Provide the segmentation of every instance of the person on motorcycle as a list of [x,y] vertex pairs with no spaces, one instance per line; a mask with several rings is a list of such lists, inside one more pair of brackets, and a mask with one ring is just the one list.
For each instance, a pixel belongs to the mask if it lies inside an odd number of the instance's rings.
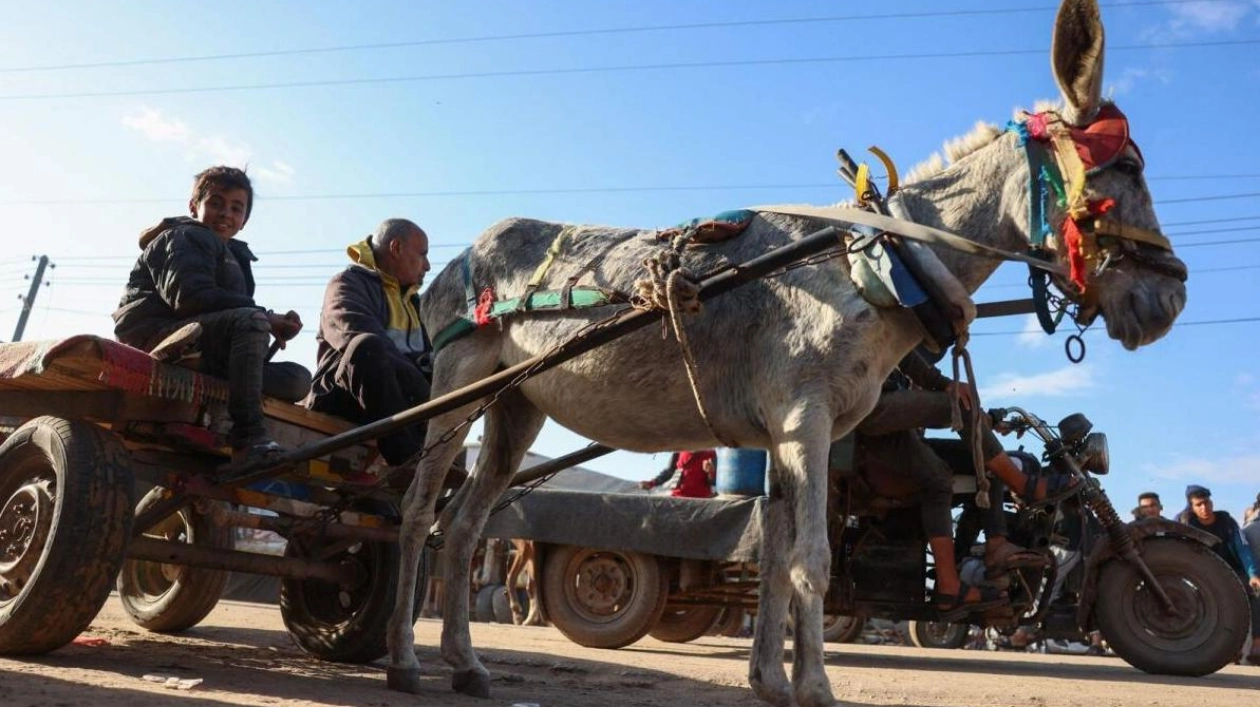
[[[966,411],[975,404],[969,386],[949,380],[916,351],[904,358],[886,382],[874,410],[856,427],[860,465],[873,492],[894,497],[916,496],[921,510],[921,519],[936,565],[935,593],[942,620],[954,620],[970,613],[1001,605],[1005,600],[1004,593],[990,584],[971,585],[960,580],[956,567],[952,524],[953,470],[920,435],[921,428],[950,428],[955,397]],[[980,433],[986,469],[1028,503],[1053,502],[1076,491],[1073,481],[1061,477],[1043,476],[1036,470],[1026,473],[1002,448],[986,415],[980,415]],[[992,578],[1002,577],[1011,568],[1042,565],[1044,557],[1007,541],[1001,522],[986,522],[986,574]],[[1002,518],[1002,489],[994,483],[988,517],[996,521]],[[972,439],[971,415],[964,415],[963,439]]]

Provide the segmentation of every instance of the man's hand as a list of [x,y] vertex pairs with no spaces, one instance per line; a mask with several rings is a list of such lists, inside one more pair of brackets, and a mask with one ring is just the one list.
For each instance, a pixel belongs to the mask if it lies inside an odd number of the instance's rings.
[[271,332],[280,343],[282,348],[285,342],[295,337],[301,330],[303,325],[300,316],[297,312],[291,310],[283,315],[268,311],[267,315],[271,328]]
[[1260,577],[1256,576],[1251,576],[1249,579],[1249,584],[1252,589],[1257,592],[1260,592]]

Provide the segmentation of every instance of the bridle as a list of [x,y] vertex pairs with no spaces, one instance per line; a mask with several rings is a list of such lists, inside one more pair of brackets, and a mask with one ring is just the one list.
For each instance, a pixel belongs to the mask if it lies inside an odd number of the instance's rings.
[[[1093,199],[1086,195],[1087,178],[1115,165],[1130,148],[1137,159],[1139,170],[1143,165],[1142,153],[1130,137],[1128,120],[1116,106],[1107,103],[1098,109],[1093,119],[1083,127],[1070,125],[1055,110],[1029,114],[1007,126],[1017,135],[1028,159],[1030,200],[1029,219],[1030,255],[1049,261],[1057,260],[1056,249],[1047,244],[1054,237],[1066,251],[1069,271],[1067,279],[1030,267],[1030,279],[1040,325],[1051,334],[1071,304],[1077,307],[1072,319],[1078,320],[1082,310],[1094,310],[1098,295],[1088,283],[1126,257],[1167,275],[1185,280],[1185,273],[1168,265],[1151,252],[1172,254],[1171,242],[1159,232],[1124,224],[1106,216],[1116,203],[1110,198]],[[1051,224],[1046,214],[1051,203],[1057,205],[1065,215],[1060,225]],[[1055,297],[1047,289],[1051,281],[1066,297]]]

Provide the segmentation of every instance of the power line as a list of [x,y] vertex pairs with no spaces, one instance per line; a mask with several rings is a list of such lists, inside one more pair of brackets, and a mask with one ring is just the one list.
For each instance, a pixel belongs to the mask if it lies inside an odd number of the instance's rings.
[[[599,67],[576,67],[545,69],[526,69],[387,77],[369,77],[195,87],[183,87],[110,91],[92,91],[65,93],[0,95],[0,101],[12,101],[165,95],[360,85],[378,85],[446,80],[458,80],[488,78],[512,78],[666,70],[760,66],[780,66],[901,60],[932,60],[1033,55],[1043,56],[1049,53],[1049,48],[1035,49],[987,50],[893,54],[859,54],[823,57],[756,59],[616,65]],[[1230,40],[1119,45],[1108,47],[1108,52],[1154,49],[1171,49],[1260,45],[1260,39]]]
[[[1227,319],[1191,321],[1187,322],[1178,321],[1173,324],[1173,328],[1192,326],[1227,325],[1260,322],[1260,316],[1256,317],[1246,317]],[[1008,336],[1028,334],[1029,331],[1015,331],[971,332],[970,336],[974,337],[991,336]],[[1083,333],[1102,333],[1104,329],[1089,328]]]
[[[259,203],[368,199],[477,197],[488,196],[521,196],[664,192],[723,191],[817,189],[843,189],[843,185],[838,182],[820,183],[742,184],[720,185],[652,185],[596,187],[569,187],[518,189],[443,190],[437,191],[335,193],[263,196],[256,197]],[[158,198],[147,197],[132,199],[56,199],[0,200],[0,206],[76,205],[121,205],[176,202],[185,197]],[[1239,199],[1260,197],[1260,192],[1238,193],[1158,200],[1156,205]],[[1147,177],[1148,182],[1177,177]],[[1241,220],[1260,219],[1258,216],[1223,220]],[[1209,223],[1214,221],[1192,221],[1185,224]],[[1164,224],[1169,226],[1182,224]]]
[[[556,31],[373,43],[304,48],[143,59],[103,61],[68,64],[0,68],[0,73],[19,73],[214,61],[231,59],[258,58],[457,44],[556,38],[703,29],[724,29],[757,26],[775,26],[896,19],[909,19],[1038,13],[1057,10],[1056,5],[1024,8],[996,8],[813,17],[712,22]],[[1189,4],[1200,0],[1156,0],[1112,3],[1104,6],[1110,8]]]
[[1219,223],[1243,221],[1254,220],[1260,220],[1260,215],[1255,216],[1247,216],[1241,217],[1213,219],[1173,222],[1161,224],[1164,228],[1189,225],[1197,225],[1213,223]]

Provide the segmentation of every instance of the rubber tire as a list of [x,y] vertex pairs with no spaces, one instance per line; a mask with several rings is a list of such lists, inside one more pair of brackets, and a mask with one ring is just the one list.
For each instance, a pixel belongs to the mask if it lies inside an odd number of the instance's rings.
[[479,589],[474,599],[473,616],[474,621],[486,623],[492,623],[495,621],[494,610],[494,595],[496,590],[504,585],[485,585]]
[[708,634],[719,620],[723,607],[715,606],[667,605],[656,624],[649,632],[650,636],[660,641],[674,643],[686,643]]
[[[332,558],[359,563],[363,570],[364,583],[347,591],[331,583],[315,579],[281,579],[279,598],[281,617],[296,644],[312,656],[327,661],[359,664],[372,662],[387,654],[386,628],[393,611],[399,571],[401,551],[398,542],[362,541]],[[423,599],[432,562],[432,553],[427,547],[422,554],[417,577],[413,611],[414,618]],[[285,550],[285,557],[311,557],[318,548],[303,548],[301,542],[290,539]],[[395,508],[382,508],[379,502],[357,504],[359,510],[397,517]]]
[[1249,601],[1244,587],[1232,570],[1212,549],[1196,542],[1172,538],[1151,538],[1142,543],[1141,556],[1179,608],[1194,609],[1179,625],[1157,625],[1148,619],[1162,615],[1157,599],[1142,588],[1144,583],[1137,571],[1121,559],[1112,559],[1101,568],[1094,610],[1098,626],[1111,649],[1132,666],[1149,673],[1186,676],[1199,676],[1213,673],[1234,661],[1240,653],[1249,625]]
[[739,637],[743,634],[744,622],[747,612],[743,607],[725,607],[711,629],[711,634],[724,637]]
[[838,643],[852,643],[860,637],[865,627],[866,621],[865,616],[831,615],[824,615],[823,630],[823,638],[825,642]]
[[[492,596],[492,612],[495,622],[508,625],[515,625],[508,594],[507,586],[499,585]],[[527,617],[529,610],[529,603],[528,594],[523,588],[517,588],[517,599]]]
[[909,621],[908,632],[914,646],[929,649],[958,649],[966,645],[970,631],[970,625],[962,623],[952,623],[932,621]]
[[[632,644],[647,634],[657,623],[665,607],[669,589],[667,575],[661,569],[655,556],[641,553],[591,549],[561,544],[547,554],[542,574],[543,602],[545,613],[551,623],[573,642],[589,648],[615,649]],[[597,591],[590,583],[590,574],[601,569],[613,569],[623,584],[609,607],[596,607],[582,600],[583,593],[593,600],[591,593]]]
[[25,583],[14,592],[0,588],[0,655],[29,655],[49,652],[67,644],[89,626],[107,599],[115,577],[122,564],[131,529],[134,480],[126,450],[113,434],[93,424],[45,416],[30,420],[0,444],[0,525],[17,518],[18,495],[50,499],[46,521],[36,514],[36,532],[47,532],[42,546],[36,547],[37,537],[17,555],[0,555],[0,578],[15,580],[20,565],[24,565]]
[[[196,626],[215,608],[229,580],[231,571],[127,559],[119,573],[116,588],[125,611],[136,624],[150,631],[162,633],[178,632]],[[233,549],[235,533],[231,527],[215,524],[210,517],[189,505],[147,532],[148,536],[188,543],[216,549]],[[163,498],[167,490],[155,487],[140,500],[135,511],[136,516]],[[225,505],[220,502],[198,501]]]

